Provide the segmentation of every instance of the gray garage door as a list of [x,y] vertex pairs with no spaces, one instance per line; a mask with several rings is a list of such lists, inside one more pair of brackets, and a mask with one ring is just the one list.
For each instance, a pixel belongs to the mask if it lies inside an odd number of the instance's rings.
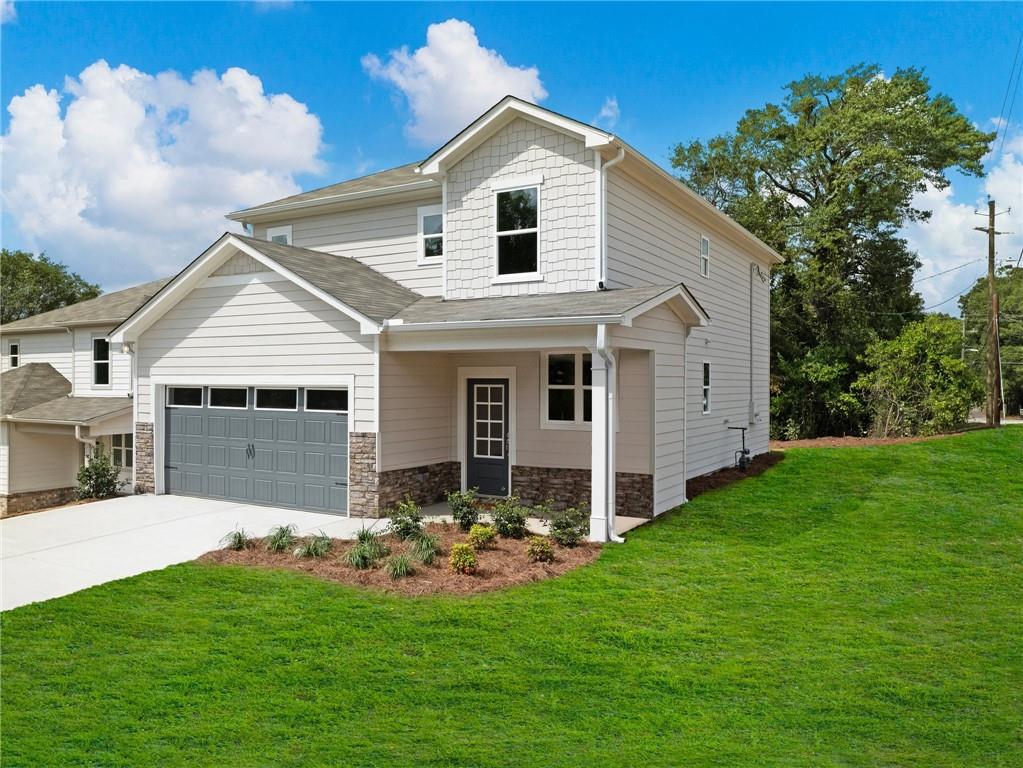
[[343,514],[347,509],[348,463],[348,392],[342,389],[310,388],[285,389],[242,387],[168,387],[165,424],[165,484],[166,492]]

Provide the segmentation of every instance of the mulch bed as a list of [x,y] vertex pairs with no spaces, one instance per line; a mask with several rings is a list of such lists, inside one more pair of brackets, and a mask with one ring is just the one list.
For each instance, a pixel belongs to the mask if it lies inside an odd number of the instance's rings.
[[687,480],[686,487],[687,496],[690,500],[704,493],[721,488],[743,479],[760,475],[768,469],[778,463],[784,458],[784,454],[778,451],[773,451],[755,456],[750,467],[745,470],[741,470],[735,467],[730,467]]
[[789,448],[820,447],[855,447],[882,446],[922,442],[942,439],[956,435],[988,428],[986,425],[978,424],[955,432],[925,436],[880,438],[849,436],[836,436],[784,441],[772,440],[770,444],[771,450],[784,450]]
[[[243,551],[217,550],[204,554],[197,561],[202,563],[242,565],[300,571],[326,580],[407,595],[449,594],[470,595],[553,578],[597,559],[602,551],[599,544],[583,543],[573,548],[565,548],[553,543],[555,558],[553,563],[530,563],[525,556],[528,539],[519,540],[496,538],[493,549],[478,552],[478,570],[473,576],[453,573],[447,563],[451,545],[465,540],[465,536],[456,525],[445,523],[428,523],[425,531],[439,539],[440,550],[432,565],[415,562],[416,573],[403,579],[392,580],[384,567],[387,557],[381,558],[371,569],[359,570],[343,564],[340,557],[356,543],[335,538],[330,553],[322,558],[297,558],[291,552],[273,553],[266,550],[261,540],[256,540],[253,546]],[[406,544],[393,536],[383,536],[382,540],[394,555],[405,551]]]

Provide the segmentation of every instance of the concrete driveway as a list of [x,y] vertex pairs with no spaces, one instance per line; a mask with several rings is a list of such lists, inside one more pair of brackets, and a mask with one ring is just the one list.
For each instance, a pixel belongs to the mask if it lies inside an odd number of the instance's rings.
[[302,534],[321,530],[336,538],[353,538],[363,524],[382,531],[387,521],[362,519],[204,499],[165,495],[143,495],[118,498],[52,509],[0,521],[0,609],[5,610],[33,602],[65,595],[85,588],[194,559],[219,545],[220,538],[238,526],[259,537],[276,525],[294,523]]

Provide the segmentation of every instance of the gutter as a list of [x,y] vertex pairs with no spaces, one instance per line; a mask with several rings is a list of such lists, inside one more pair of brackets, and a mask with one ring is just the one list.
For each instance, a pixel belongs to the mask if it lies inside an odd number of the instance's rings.
[[83,437],[81,432],[83,424],[75,424],[75,440],[87,446],[86,465],[90,462],[97,443],[96,439],[87,438]]
[[596,351],[605,363],[605,389],[607,396],[601,406],[605,411],[604,447],[603,454],[605,458],[604,475],[606,484],[604,517],[606,526],[606,541],[616,543],[624,543],[624,539],[616,534],[614,529],[615,513],[616,474],[614,470],[614,449],[615,431],[613,417],[616,403],[611,391],[611,382],[615,381],[616,371],[614,356],[609,350],[607,324],[599,324],[597,328]]
[[416,331],[483,329],[510,327],[530,327],[570,325],[621,324],[624,320],[623,315],[597,315],[592,316],[543,317],[514,319],[502,319],[471,321],[439,321],[415,323],[407,323],[400,319],[390,319],[384,321],[383,331],[401,332]]
[[428,189],[438,186],[438,182],[431,179],[423,180],[358,192],[343,193],[288,203],[265,207],[240,210],[226,214],[225,218],[235,221],[243,222],[259,216],[323,205],[333,202],[341,202],[372,198],[392,194],[403,191],[414,191],[418,189]]

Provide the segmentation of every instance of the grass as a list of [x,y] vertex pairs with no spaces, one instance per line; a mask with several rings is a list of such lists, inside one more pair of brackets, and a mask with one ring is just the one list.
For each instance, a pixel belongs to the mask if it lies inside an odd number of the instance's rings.
[[298,573],[185,564],[3,614],[3,764],[13,766],[510,766],[732,765],[737,766],[1021,766],[1023,700],[1023,428],[1008,428],[931,442],[874,448],[798,449],[762,477],[696,498],[689,506],[634,532],[624,546],[609,546],[598,562],[552,581],[466,599],[396,597],[330,584]]

